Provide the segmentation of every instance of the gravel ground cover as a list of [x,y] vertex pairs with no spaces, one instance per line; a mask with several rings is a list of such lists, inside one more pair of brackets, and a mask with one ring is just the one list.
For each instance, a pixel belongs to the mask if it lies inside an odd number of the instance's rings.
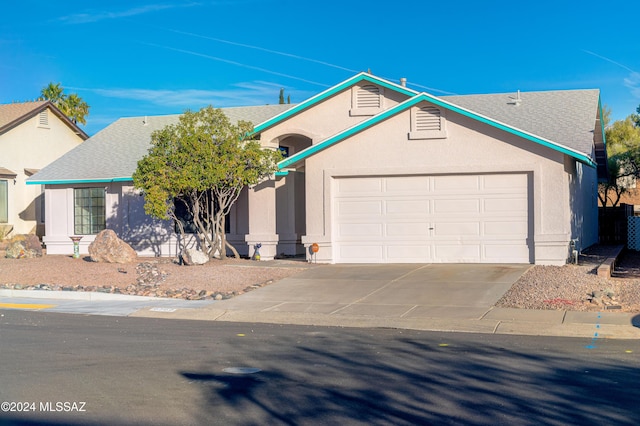
[[164,258],[139,258],[136,262],[124,264],[98,263],[90,261],[88,257],[83,259],[74,259],[70,256],[52,255],[29,259],[8,259],[0,252],[0,288],[13,289],[77,291],[92,291],[123,294],[178,298],[197,300],[208,298],[224,299],[235,296],[295,274],[310,266],[305,261],[282,260],[271,262],[258,262],[242,259],[213,260],[204,265],[184,266],[177,264],[174,259]]
[[619,257],[613,278],[596,275],[597,268],[605,258],[596,247],[579,257],[579,265],[549,266],[532,266],[495,305],[499,307],[556,310],[591,311],[608,310],[612,311],[636,313],[640,312],[640,252],[626,251]]

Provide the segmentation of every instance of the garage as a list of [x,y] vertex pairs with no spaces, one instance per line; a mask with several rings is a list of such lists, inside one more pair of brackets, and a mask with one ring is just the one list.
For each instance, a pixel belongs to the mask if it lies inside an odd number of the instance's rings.
[[497,174],[479,174],[335,177],[332,183],[332,235],[335,263],[532,263],[531,242],[532,232],[530,190],[530,176],[526,173],[501,173]]

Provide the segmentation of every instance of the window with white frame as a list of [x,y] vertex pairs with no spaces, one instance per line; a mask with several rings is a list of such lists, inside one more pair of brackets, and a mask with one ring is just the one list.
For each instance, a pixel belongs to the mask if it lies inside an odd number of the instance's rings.
[[384,106],[384,88],[371,84],[367,84],[362,86],[356,86],[352,87],[352,108],[350,111],[350,116],[374,115],[383,110]]
[[74,231],[75,235],[90,235],[98,233],[106,228],[105,204],[105,194],[106,192],[104,188],[76,188],[74,191]]
[[409,139],[437,139],[446,138],[446,123],[444,111],[436,106],[430,105],[422,105],[411,109],[411,121],[410,126],[411,130],[409,134]]

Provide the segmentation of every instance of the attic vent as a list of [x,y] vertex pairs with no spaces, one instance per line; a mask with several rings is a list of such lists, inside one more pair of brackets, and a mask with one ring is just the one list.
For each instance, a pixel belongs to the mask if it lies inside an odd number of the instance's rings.
[[384,104],[384,88],[371,84],[361,86],[356,86],[352,87],[352,108],[350,111],[350,116],[369,116],[374,115],[382,111]]
[[49,126],[48,119],[48,110],[45,109],[39,113],[38,124],[39,127],[47,127]]
[[380,91],[379,87],[372,85],[367,85],[358,89],[356,96],[356,108],[381,108]]
[[443,139],[447,137],[446,130],[446,125],[445,112],[437,107],[432,105],[424,105],[419,107],[415,107],[411,109],[411,121],[410,126],[409,139]]
[[427,106],[419,108],[416,112],[415,119],[415,131],[438,131],[442,130],[441,121],[441,113],[439,109],[433,106]]

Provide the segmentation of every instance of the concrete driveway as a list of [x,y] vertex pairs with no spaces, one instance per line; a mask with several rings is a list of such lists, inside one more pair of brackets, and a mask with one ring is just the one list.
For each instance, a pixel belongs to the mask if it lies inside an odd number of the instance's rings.
[[267,313],[315,314],[337,316],[416,319],[423,318],[481,319],[493,305],[531,265],[437,264],[375,264],[371,265],[320,265],[312,267],[294,276],[235,298],[215,303],[212,307],[217,310]]

